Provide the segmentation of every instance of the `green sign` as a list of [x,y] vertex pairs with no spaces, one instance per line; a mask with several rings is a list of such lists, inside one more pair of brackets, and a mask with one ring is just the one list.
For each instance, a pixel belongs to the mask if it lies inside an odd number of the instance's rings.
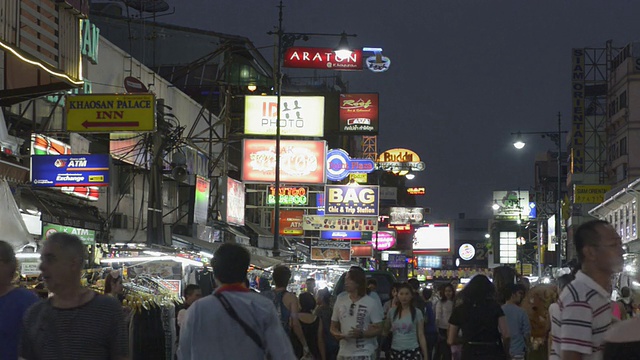
[[66,226],[60,225],[55,224],[43,223],[42,235],[44,241],[50,235],[54,233],[61,232],[71,234],[79,237],[83,244],[88,245],[95,245],[95,230],[84,229]]

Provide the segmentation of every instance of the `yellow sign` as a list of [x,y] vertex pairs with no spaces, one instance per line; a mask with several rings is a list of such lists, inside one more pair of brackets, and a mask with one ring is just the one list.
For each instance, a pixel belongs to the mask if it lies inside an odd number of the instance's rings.
[[79,95],[67,96],[65,103],[65,108],[67,116],[67,132],[114,132],[123,131],[132,132],[155,131],[155,100],[153,94],[92,94],[90,95]]
[[368,179],[367,173],[350,173],[349,176],[349,180],[352,180],[360,184],[366,184]]
[[528,263],[523,263],[525,264],[516,264],[516,272],[522,275],[528,276],[532,274],[533,274],[533,268],[532,264]]
[[418,154],[411,150],[402,148],[396,148],[385,151],[378,156],[377,162],[385,163],[392,162],[398,162],[402,163],[407,162],[421,162],[420,158]]
[[605,193],[611,190],[611,186],[607,185],[574,185],[574,203],[578,203],[597,204],[604,202]]

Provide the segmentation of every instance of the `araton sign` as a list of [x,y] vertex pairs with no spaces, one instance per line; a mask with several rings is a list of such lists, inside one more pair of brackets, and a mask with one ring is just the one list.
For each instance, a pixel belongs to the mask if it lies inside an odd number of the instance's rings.
[[362,70],[363,65],[362,50],[352,50],[350,55],[345,57],[341,57],[337,55],[334,49],[328,48],[291,47],[290,47],[285,51],[283,63],[284,67],[293,68],[330,69],[328,70]]

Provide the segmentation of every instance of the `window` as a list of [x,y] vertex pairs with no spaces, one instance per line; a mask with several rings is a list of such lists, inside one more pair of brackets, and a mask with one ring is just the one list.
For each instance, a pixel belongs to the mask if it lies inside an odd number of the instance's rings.
[[627,150],[627,138],[625,137],[621,139],[619,143],[619,154],[620,156],[629,154],[628,153]]
[[500,232],[500,264],[515,264],[517,261],[517,257],[516,232]]
[[131,171],[132,167],[125,165],[116,167],[117,171],[117,187],[119,195],[129,195],[132,193],[132,189],[134,185],[134,175]]
[[627,92],[625,91],[621,93],[618,98],[618,105],[619,105],[618,109],[623,109],[627,107]]

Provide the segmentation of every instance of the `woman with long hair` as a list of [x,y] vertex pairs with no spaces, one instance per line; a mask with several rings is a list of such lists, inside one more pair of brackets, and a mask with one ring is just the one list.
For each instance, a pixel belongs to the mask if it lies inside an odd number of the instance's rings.
[[385,324],[385,329],[391,332],[392,338],[390,356],[390,360],[428,360],[429,356],[427,350],[427,346],[424,334],[424,320],[422,311],[416,309],[413,300],[414,292],[410,285],[405,283],[398,286],[397,299],[397,306],[390,308]]
[[436,347],[434,358],[438,360],[451,360],[451,349],[447,342],[447,333],[449,326],[449,319],[453,310],[455,302],[455,289],[451,283],[448,283],[440,287],[439,292],[440,299],[437,303],[435,309],[435,314],[436,324],[438,331],[438,341]]
[[118,270],[112,270],[107,276],[105,280],[104,295],[112,296],[122,302],[124,297],[123,293],[124,289],[123,284],[123,280],[122,276]]
[[323,330],[323,325],[321,319],[312,313],[316,306],[316,301],[311,292],[304,292],[299,295],[300,310],[298,316],[306,342],[309,346],[309,350],[314,359],[319,360],[325,360],[326,358],[325,344]]
[[400,284],[396,282],[392,284],[389,295],[389,300],[385,303],[383,307],[384,315],[386,316],[390,308],[395,307],[397,304],[397,296],[398,288]]
[[[496,299],[496,290],[491,281],[485,275],[475,275],[461,292],[462,303],[454,308],[450,318],[447,341],[449,345],[462,343],[462,360],[500,360],[509,358],[510,337],[505,315],[500,305]],[[458,338],[458,330],[462,330],[462,339]]]

